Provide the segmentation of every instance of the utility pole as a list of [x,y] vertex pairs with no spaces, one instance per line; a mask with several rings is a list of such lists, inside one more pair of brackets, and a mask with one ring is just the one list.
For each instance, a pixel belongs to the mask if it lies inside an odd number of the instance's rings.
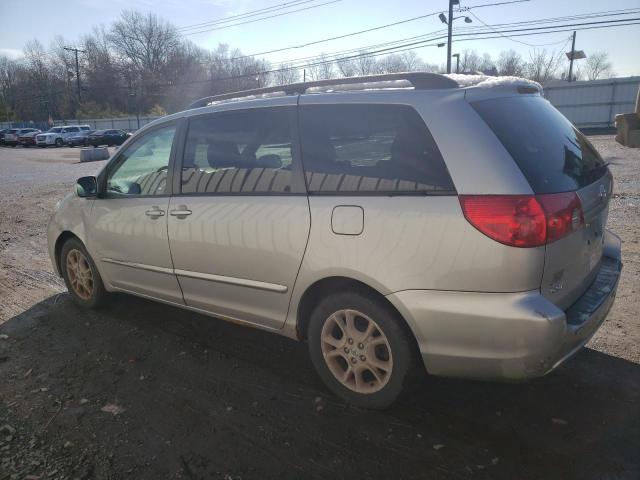
[[68,51],[73,51],[75,54],[76,75],[77,87],[77,92],[78,104],[82,103],[81,102],[81,85],[79,67],[78,53],[80,52],[84,53],[85,51],[77,48],[71,47],[62,47]]
[[454,2],[459,3],[459,0],[449,0],[448,19],[448,30],[447,53],[447,73],[451,74],[451,65],[452,43],[452,34],[453,12],[453,8]]
[[576,31],[574,31],[572,37],[572,44],[570,60],[569,73],[568,78],[568,82],[572,82],[573,69],[573,65],[575,53],[575,51]]

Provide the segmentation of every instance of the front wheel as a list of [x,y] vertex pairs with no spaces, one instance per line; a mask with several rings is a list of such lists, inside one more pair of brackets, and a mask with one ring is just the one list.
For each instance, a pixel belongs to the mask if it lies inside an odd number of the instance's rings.
[[334,293],[321,301],[311,315],[308,334],[310,356],[319,376],[332,391],[350,403],[360,407],[380,409],[389,407],[404,393],[421,381],[424,372],[417,354],[417,348],[409,330],[396,312],[382,300],[364,292]]
[[96,266],[82,243],[78,240],[74,238],[67,241],[62,247],[60,264],[64,280],[69,292],[76,303],[81,306],[89,308],[96,308],[103,304],[106,298],[107,294]]
[[63,140],[59,138],[55,140],[55,146],[58,147],[62,147],[63,145]]

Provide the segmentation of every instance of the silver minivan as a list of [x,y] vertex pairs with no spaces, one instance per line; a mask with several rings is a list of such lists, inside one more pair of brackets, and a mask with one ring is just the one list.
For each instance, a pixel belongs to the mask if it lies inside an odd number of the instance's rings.
[[51,259],[77,304],[94,308],[108,300],[108,292],[124,292],[305,341],[318,374],[331,390],[354,405],[384,409],[428,374],[478,379],[518,380],[547,374],[584,345],[603,322],[612,305],[621,270],[620,240],[605,228],[613,179],[605,163],[587,139],[541,96],[540,85],[523,79],[410,73],[303,83],[204,98],[185,110],[150,123],[128,140],[96,177],[79,178],[74,192],[59,203],[47,229]]

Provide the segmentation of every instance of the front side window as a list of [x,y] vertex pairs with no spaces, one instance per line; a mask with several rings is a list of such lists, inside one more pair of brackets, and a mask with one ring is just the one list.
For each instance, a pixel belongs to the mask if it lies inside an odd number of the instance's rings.
[[67,133],[77,133],[79,130],[79,128],[77,127],[68,127],[66,130]]
[[371,193],[405,194],[450,193],[455,190],[435,141],[419,115],[413,108],[403,105],[342,104],[338,105],[311,105],[300,107],[300,130],[303,159],[308,191],[312,193],[366,194]]
[[173,139],[175,134],[176,126],[172,125],[151,131],[138,139],[121,153],[114,168],[109,171],[107,178],[107,192],[122,195],[138,195],[149,196],[165,194],[167,185],[167,176]]
[[63,128],[57,127],[53,127],[47,132],[52,133],[61,133],[62,129]]
[[217,113],[210,115],[195,117],[190,120],[182,166],[181,191],[188,194],[201,193],[227,194],[231,193],[262,194],[283,194],[291,191],[292,170],[291,136],[289,122],[289,109],[285,107],[276,107]]

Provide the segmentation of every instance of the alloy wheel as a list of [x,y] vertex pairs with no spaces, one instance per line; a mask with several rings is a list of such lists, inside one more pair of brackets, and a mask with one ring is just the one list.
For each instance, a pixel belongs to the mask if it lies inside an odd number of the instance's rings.
[[335,312],[326,319],[321,332],[321,347],[323,356],[327,366],[336,379],[347,388],[360,394],[370,394],[381,390],[388,382],[392,372],[393,364],[392,352],[388,339],[377,323],[365,314],[353,309],[344,309]]
[[90,300],[94,287],[94,282],[92,270],[86,257],[80,250],[72,249],[67,255],[66,264],[67,276],[73,290],[76,295],[83,300]]

